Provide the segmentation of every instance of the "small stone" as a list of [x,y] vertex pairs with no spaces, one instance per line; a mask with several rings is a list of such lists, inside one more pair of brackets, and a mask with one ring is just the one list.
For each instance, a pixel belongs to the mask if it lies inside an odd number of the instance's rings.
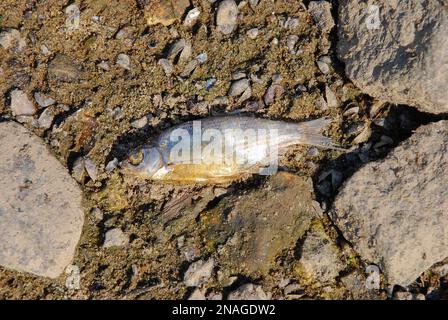
[[203,291],[198,288],[196,288],[193,292],[188,299],[189,300],[206,300],[206,298],[203,292]]
[[123,68],[127,70],[131,70],[131,63],[130,58],[128,55],[124,54],[119,54],[117,57],[116,63]]
[[329,108],[334,108],[338,107],[338,101],[336,96],[329,86],[326,86],[325,89],[326,101]]
[[213,88],[217,81],[216,78],[211,78],[207,80],[206,85],[205,87],[207,91]]
[[122,230],[118,228],[113,228],[115,229],[108,230],[105,235],[105,240],[103,246],[105,248],[115,247],[124,246],[128,244],[129,242],[129,238],[124,234]]
[[139,129],[143,128],[144,127],[148,124],[148,120],[147,116],[145,116],[141,118],[136,120],[131,123],[132,127]]
[[110,172],[117,168],[117,167],[119,163],[118,159],[116,158],[115,158],[112,160],[106,165],[105,170],[108,172]]
[[110,67],[108,63],[104,61],[103,61],[101,62],[97,65],[97,66],[105,71],[109,71],[110,69]]
[[115,39],[120,40],[122,40],[130,37],[131,35],[130,29],[127,27],[123,27],[125,28],[120,29],[115,36]]
[[144,9],[145,16],[148,25],[152,25],[161,24],[165,26],[169,26],[175,22],[182,18],[183,14],[190,5],[190,0],[158,0],[156,1],[151,1]]
[[186,272],[184,276],[184,282],[186,286],[193,287],[197,287],[207,282],[211,276],[214,268],[214,261],[212,257],[207,261],[200,260],[191,264]]
[[227,97],[219,96],[214,99],[211,104],[213,106],[227,106],[229,103],[229,99]]
[[287,298],[294,299],[298,299],[306,294],[302,286],[296,283],[295,283],[287,285],[284,289],[284,294],[289,297]]
[[395,292],[394,296],[394,300],[426,300],[425,296],[422,294],[415,294],[410,292],[406,292],[398,291],[400,292]]
[[81,68],[77,65],[69,58],[66,56],[58,54],[50,63],[48,67],[48,76],[50,80],[65,82],[74,82],[78,81],[81,77]]
[[302,84],[298,84],[296,88],[296,92],[300,93],[305,92],[309,91],[308,90],[306,86]]
[[294,30],[294,29],[298,28],[300,23],[298,18],[291,18],[289,16],[285,24],[285,28],[286,28],[290,30]]
[[184,25],[188,27],[190,27],[194,25],[197,21],[200,15],[200,10],[197,8],[193,8],[188,12],[184,21]]
[[325,62],[321,60],[318,60],[317,63],[319,70],[324,74],[328,74],[330,71],[330,69],[329,65]]
[[355,107],[351,107],[344,111],[343,115],[346,116],[351,116],[358,115],[360,110],[361,109],[357,106]]
[[257,101],[251,101],[246,104],[245,109],[249,112],[256,112],[260,110],[261,108],[261,103]]
[[94,217],[97,221],[102,221],[104,217],[104,215],[102,211],[100,209],[95,207],[96,208],[93,208],[91,212]]
[[265,92],[264,101],[266,105],[268,105],[272,104],[275,100],[276,98],[280,98],[284,93],[284,87],[279,84],[272,84],[268,89],[266,93]]
[[80,290],[80,270],[78,266],[74,265],[70,265],[66,268],[65,272],[67,276],[65,283],[66,288],[70,290]]
[[299,38],[297,35],[289,35],[287,38],[287,47],[290,53],[292,54],[296,54],[296,51],[295,46]]
[[226,35],[231,34],[236,28],[239,10],[237,5],[234,0],[224,0],[220,2],[217,12],[216,18],[217,30]]
[[209,300],[213,300],[217,301],[218,300],[222,300],[223,298],[223,297],[222,293],[217,292],[213,291],[208,294],[207,293],[206,299]]
[[70,4],[72,5],[67,6],[64,11],[67,16],[65,23],[68,32],[69,31],[78,30],[80,26],[80,11],[79,7],[75,4]]
[[249,3],[252,8],[254,8],[258,5],[259,1],[260,0],[249,0]]
[[40,49],[41,53],[45,56],[47,56],[51,55],[51,51],[49,50],[47,46],[43,45],[41,45]]
[[13,115],[18,116],[30,116],[35,114],[36,113],[36,109],[35,107],[28,97],[26,93],[18,89],[16,89],[12,91],[10,95],[11,99],[11,105],[10,105]]
[[98,177],[98,172],[96,164],[90,159],[86,158],[84,162],[85,168],[90,178],[94,181],[96,181]]
[[354,143],[355,145],[367,142],[370,138],[372,134],[372,130],[370,126],[369,125],[365,125],[361,132],[357,135],[353,141],[353,145]]
[[76,159],[73,165],[72,172],[72,176],[77,182],[81,183],[84,181],[86,172],[85,170],[84,159],[81,157],[80,157]]
[[273,75],[272,78],[272,82],[275,84],[279,84],[282,80],[283,78],[281,74],[277,73]]
[[34,92],[34,97],[39,107],[44,108],[48,107],[52,105],[56,102],[53,98],[45,96],[44,94],[37,92],[35,94]]
[[192,109],[191,107],[191,111],[193,114],[204,115],[208,115],[209,113],[209,103],[206,101],[202,101],[193,105]]
[[237,103],[240,104],[247,100],[251,98],[252,94],[252,88],[249,86],[243,93],[238,100]]
[[176,58],[179,54],[179,58],[178,63],[182,64],[189,60],[192,53],[192,48],[191,43],[185,40],[186,39],[181,39],[177,41],[171,46],[171,47],[168,53],[167,58],[172,60]]
[[233,72],[231,76],[231,79],[234,80],[239,80],[247,77],[246,73],[238,71],[237,72]]
[[39,128],[47,129],[51,128],[52,125],[55,117],[55,112],[54,107],[49,107],[44,110],[38,119],[38,124]]
[[369,286],[367,285],[368,281],[364,274],[357,270],[355,270],[350,273],[341,277],[340,280],[343,285],[349,290],[353,298],[357,300],[371,300],[377,298],[377,295],[375,291],[368,288]]
[[200,63],[204,63],[208,60],[208,56],[206,52],[199,54],[196,58],[196,60]]
[[18,53],[22,51],[26,47],[26,43],[25,39],[22,38],[19,31],[15,29],[9,29],[9,30],[1,32],[0,35],[0,46],[4,48],[6,50],[12,49],[14,51]]
[[258,28],[254,28],[247,31],[247,36],[251,39],[256,39],[259,33],[259,29]]
[[261,286],[252,284],[253,283],[249,283],[241,286],[235,290],[229,293],[228,300],[269,300],[270,296],[266,294],[263,290]]
[[195,70],[199,63],[196,59],[191,61],[185,66],[185,67],[181,74],[179,75],[182,77],[187,77]]
[[335,25],[334,20],[331,13],[331,9],[332,7],[330,2],[324,1],[310,1],[308,9],[314,21],[323,32],[330,32]]
[[291,280],[287,278],[282,278],[278,285],[279,288],[285,288],[289,283],[290,285]]
[[174,67],[170,60],[164,59],[159,59],[158,64],[159,65],[160,65],[167,76],[170,76],[172,74]]
[[247,79],[239,79],[241,80],[234,81],[231,86],[229,91],[229,95],[232,97],[236,97],[242,95],[250,86],[250,81]]

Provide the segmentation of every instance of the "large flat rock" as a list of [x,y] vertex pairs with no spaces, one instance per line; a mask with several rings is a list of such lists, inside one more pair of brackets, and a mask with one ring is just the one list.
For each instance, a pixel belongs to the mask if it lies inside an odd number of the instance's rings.
[[40,139],[15,122],[0,123],[0,227],[0,265],[14,270],[32,273],[36,275],[54,278],[58,277],[72,260],[82,229],[84,217],[81,202],[82,195],[78,186],[72,179],[65,168],[55,159]]
[[425,112],[438,113],[448,112],[448,45],[446,40],[448,32],[448,8],[440,1],[436,0],[376,1],[341,0],[339,7],[338,36],[338,57],[346,63],[345,71],[348,77],[361,89],[366,93],[380,100],[414,106]]
[[345,236],[353,245],[364,260],[379,265],[390,284],[409,285],[434,264],[441,261],[448,256],[448,121],[439,121],[419,128],[410,138],[395,149],[383,160],[367,164],[353,175],[345,184],[335,201],[331,216]]
[[[267,274],[276,263],[276,259],[283,251],[292,249],[296,246],[297,242],[311,225],[312,220],[319,217],[319,205],[314,199],[314,192],[311,181],[287,172],[281,172],[268,178],[264,184],[245,194],[237,194],[223,198],[217,206],[211,212],[206,221],[210,221],[210,232],[205,236],[206,242],[219,241],[219,235],[227,233],[232,235],[220,251],[220,261],[225,263],[231,269],[248,276],[255,277]],[[218,217],[226,217],[224,221],[219,220]]]

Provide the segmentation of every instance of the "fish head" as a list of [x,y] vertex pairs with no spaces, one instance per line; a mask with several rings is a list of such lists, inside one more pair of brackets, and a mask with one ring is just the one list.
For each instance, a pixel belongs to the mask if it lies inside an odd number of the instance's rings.
[[124,172],[128,174],[140,176],[146,178],[152,178],[154,174],[164,167],[162,155],[156,147],[149,146],[139,148],[132,151],[129,155],[127,159],[121,162],[120,166]]

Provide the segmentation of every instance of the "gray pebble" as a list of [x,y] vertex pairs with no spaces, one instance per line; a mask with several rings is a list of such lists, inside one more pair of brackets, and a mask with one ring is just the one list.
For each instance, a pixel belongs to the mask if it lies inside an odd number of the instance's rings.
[[105,170],[108,172],[110,172],[117,168],[119,162],[117,158],[115,158],[112,160],[106,165]]
[[158,65],[160,65],[167,76],[171,75],[173,71],[174,68],[172,62],[166,59],[161,59],[158,61]]
[[48,107],[52,105],[56,102],[53,98],[45,96],[44,94],[37,92],[35,94],[34,92],[34,97],[39,107],[44,108]]
[[253,28],[247,31],[247,36],[251,39],[256,39],[259,33],[259,29],[257,28]]
[[108,230],[105,235],[105,240],[103,246],[105,248],[115,247],[124,246],[128,244],[129,242],[129,238],[124,234],[122,230],[118,228],[113,228],[115,229]]
[[54,107],[48,107],[43,111],[38,120],[38,125],[39,127],[44,129],[48,129],[52,126],[55,116],[55,112]]
[[234,82],[232,84],[229,91],[229,95],[233,97],[239,96],[243,94],[250,86],[250,82],[249,80],[244,78],[245,79],[241,79]]

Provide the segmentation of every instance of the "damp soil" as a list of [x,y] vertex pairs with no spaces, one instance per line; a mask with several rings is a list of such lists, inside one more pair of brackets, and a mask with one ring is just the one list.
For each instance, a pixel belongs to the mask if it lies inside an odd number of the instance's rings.
[[[266,184],[266,177],[250,177],[225,186],[181,186],[157,183],[125,176],[119,170],[107,171],[104,167],[115,158],[121,160],[137,145],[147,143],[158,133],[181,122],[213,115],[240,112],[266,118],[297,122],[324,116],[332,118],[333,122],[326,134],[350,152],[331,151],[299,146],[290,148],[281,163],[281,169],[314,182],[315,197],[324,208],[329,205],[341,182],[365,162],[381,158],[425,119],[416,111],[380,103],[362,94],[345,76],[335,51],[336,31],[328,35],[322,34],[300,1],[293,5],[287,0],[263,1],[253,10],[248,4],[242,8],[237,28],[229,37],[216,31],[214,17],[217,5],[205,0],[190,1],[202,11],[198,21],[192,29],[177,22],[170,26],[147,26],[141,3],[133,0],[36,1],[28,0],[2,0],[0,6],[0,29],[17,28],[28,43],[23,52],[0,51],[0,118],[4,121],[18,121],[41,137],[59,160],[73,174],[75,161],[82,157],[91,159],[99,171],[95,181],[85,173],[78,180],[84,195],[85,225],[73,264],[81,268],[80,290],[66,289],[64,275],[52,280],[0,268],[0,299],[185,299],[192,291],[183,284],[183,274],[192,260],[215,256],[236,230],[218,228],[222,213],[219,209],[238,199],[240,195],[256,192]],[[301,283],[306,290],[305,298],[352,298],[352,293],[340,281],[324,286],[316,282],[302,281],[302,273],[296,268],[299,239],[293,239],[291,246],[278,252],[269,269],[260,275],[244,270],[235,270],[225,258],[217,261],[217,272],[207,284],[207,291],[226,292],[245,282],[257,282],[276,299],[286,298],[278,283],[285,278]],[[32,97],[35,91],[49,95],[60,105],[51,129],[37,128],[32,120],[13,116],[9,107],[9,93],[17,87]],[[175,65],[173,74],[168,77],[158,63],[175,41],[182,38],[191,42],[194,57],[206,51],[208,60],[197,67],[189,76],[181,77],[183,65]],[[345,274],[364,267],[324,213],[317,223],[323,226],[345,254]],[[234,72],[241,72],[253,77],[251,98],[243,103],[227,96]],[[50,76],[51,63],[59,55],[71,62],[73,77],[69,82]],[[114,228],[121,228],[130,239],[125,247],[103,248],[105,231]],[[280,75],[285,93],[268,106],[261,102],[276,73]],[[79,30],[67,31],[64,8],[73,3],[81,9],[81,21]],[[291,54],[286,45],[288,35],[297,35],[300,54]],[[323,56],[329,56],[332,68],[328,74],[323,74],[315,63]],[[337,107],[325,107],[327,86],[334,92],[339,102]],[[119,53],[130,56],[130,71],[116,63]],[[299,26],[292,30],[281,25],[287,18],[298,18]],[[264,207],[254,196],[247,196],[247,207]],[[393,139],[393,143],[374,148],[384,134]],[[138,129],[131,124],[146,115],[148,124]],[[258,38],[250,39],[245,33],[252,28],[259,28]],[[336,182],[327,173],[333,170],[340,172],[343,178]],[[213,103],[220,96],[229,100],[223,105]],[[205,86],[211,77],[217,79],[212,89]],[[246,107],[251,102],[259,102],[256,111]],[[238,280],[229,286],[227,278],[236,276]],[[109,65],[108,71],[98,66],[103,61]],[[366,135],[361,143],[355,139],[362,134]],[[307,87],[306,93],[299,90],[299,84]],[[376,297],[384,299],[385,293],[380,291]],[[42,113],[40,108],[34,119]]]

